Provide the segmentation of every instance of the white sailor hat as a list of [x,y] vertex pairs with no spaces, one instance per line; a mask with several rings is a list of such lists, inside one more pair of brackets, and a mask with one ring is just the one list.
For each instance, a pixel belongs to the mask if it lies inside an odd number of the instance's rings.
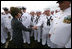
[[36,10],[36,12],[42,12],[40,10]]
[[45,8],[44,11],[51,10],[50,8]]

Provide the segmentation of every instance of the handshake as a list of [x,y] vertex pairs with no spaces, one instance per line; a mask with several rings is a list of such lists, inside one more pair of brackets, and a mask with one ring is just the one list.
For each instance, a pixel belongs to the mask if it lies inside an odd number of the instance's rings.
[[33,26],[27,29],[29,30],[27,31],[32,32],[32,30],[37,30],[37,26]]
[[33,26],[32,29],[37,30],[38,27],[37,26]]
[[37,30],[37,28],[39,27],[30,25],[30,28],[34,29],[32,30]]

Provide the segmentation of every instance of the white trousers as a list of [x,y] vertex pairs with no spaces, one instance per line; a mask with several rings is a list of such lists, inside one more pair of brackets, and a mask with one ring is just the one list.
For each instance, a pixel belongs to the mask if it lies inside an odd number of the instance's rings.
[[48,38],[49,30],[51,29],[44,29],[43,27],[42,38],[42,45],[48,44],[47,43],[49,40],[49,36]]
[[49,37],[47,43],[48,47],[52,48],[56,48],[57,46],[57,45],[51,42],[51,41]]
[[70,39],[66,45],[64,46],[67,48],[71,48],[71,37]]
[[[1,43],[4,44],[6,42],[6,38],[4,37],[3,32],[1,32]],[[2,30],[1,30],[2,31]]]
[[27,42],[29,45],[30,43],[30,32],[22,31],[23,36],[23,40],[25,44]]
[[5,34],[6,32],[5,33],[3,29],[1,25],[1,43],[4,44],[6,42],[7,34]]
[[34,40],[38,40],[36,41],[40,42],[41,34],[41,28],[37,29],[39,30],[34,30]]

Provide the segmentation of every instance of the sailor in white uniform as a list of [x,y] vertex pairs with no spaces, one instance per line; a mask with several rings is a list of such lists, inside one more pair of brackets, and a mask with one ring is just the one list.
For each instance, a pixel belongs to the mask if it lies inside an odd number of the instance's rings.
[[5,12],[5,18],[4,19],[5,27],[7,30],[6,31],[10,33],[11,38],[10,41],[12,40],[12,32],[11,23],[12,17],[7,8],[3,8]]
[[43,24],[43,28],[42,37],[42,45],[45,45],[47,41],[48,43],[49,39],[48,41],[49,37],[48,36],[51,25],[51,20],[52,22],[50,14],[50,9],[46,9],[46,14],[45,12],[46,15],[42,18],[41,19],[36,26],[33,27],[33,29],[39,29],[37,28]]
[[[21,16],[22,20],[22,24],[26,27],[28,27],[26,28],[30,27],[31,18],[30,14],[26,12],[26,8],[23,8],[24,11],[22,17]],[[24,43],[28,42],[26,43],[30,44],[30,32],[24,31],[23,32],[23,37]]]
[[[40,28],[39,26],[37,30],[34,30],[34,40],[38,40],[36,41],[40,42],[41,30],[41,25]],[[36,16],[33,22],[34,26],[37,25],[37,24],[40,20],[41,15],[41,11],[37,10],[36,12]]]
[[[70,40],[70,37],[71,37],[71,23],[70,23],[70,18],[71,18],[71,7],[70,7],[70,1],[58,1],[59,4],[59,6],[61,8],[62,11],[61,12],[59,12],[55,15],[56,16],[56,18],[54,18],[53,26],[50,31],[49,34],[51,34],[50,40],[52,41],[52,43],[54,43],[56,45],[56,48],[64,48],[65,46],[68,42]],[[65,21],[66,18],[67,18],[68,22]],[[65,7],[63,8],[63,7]],[[65,22],[64,21],[65,21]]]
[[70,39],[66,45],[65,44],[65,48],[71,48],[71,37]]
[[7,16],[5,23],[5,25],[8,29],[8,30],[10,33],[11,38],[10,41],[12,40],[12,31],[11,24],[12,16],[9,14],[5,16]]
[[5,26],[4,28],[4,17],[3,19],[4,15],[1,15],[1,43],[4,44],[6,43],[7,35],[7,34],[4,30]]
[[[31,19],[30,27],[33,27],[34,26],[33,22],[35,17],[35,11],[31,11],[30,13]],[[34,29],[30,34],[31,38],[32,37],[34,33]]]

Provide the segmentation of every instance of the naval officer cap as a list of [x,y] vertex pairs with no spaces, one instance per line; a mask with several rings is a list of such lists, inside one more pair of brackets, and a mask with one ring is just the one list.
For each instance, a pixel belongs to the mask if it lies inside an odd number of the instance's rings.
[[6,7],[3,8],[4,11],[8,11],[8,8]]

